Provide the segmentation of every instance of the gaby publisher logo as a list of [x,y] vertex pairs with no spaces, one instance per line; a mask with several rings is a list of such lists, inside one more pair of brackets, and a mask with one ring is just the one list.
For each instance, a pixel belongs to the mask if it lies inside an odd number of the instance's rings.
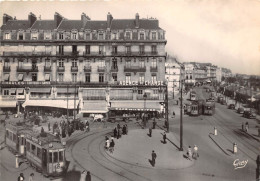
[[234,168],[236,169],[241,168],[243,168],[247,165],[248,161],[248,160],[241,161],[238,159],[236,159],[233,163]]

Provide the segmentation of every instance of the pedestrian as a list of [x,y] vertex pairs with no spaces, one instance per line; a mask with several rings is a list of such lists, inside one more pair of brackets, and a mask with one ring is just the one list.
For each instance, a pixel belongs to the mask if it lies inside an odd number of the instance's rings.
[[29,181],[33,181],[34,175],[34,173],[31,173],[29,177]]
[[89,132],[90,131],[88,119],[86,122],[86,131]]
[[191,146],[189,146],[187,152],[187,156],[189,160],[192,160],[192,153]]
[[25,179],[23,173],[20,173],[19,178],[18,176],[18,181],[24,181]]
[[152,137],[152,127],[149,127],[149,136]]
[[152,157],[152,165],[154,168],[155,164],[155,161],[157,156],[154,150],[153,150],[151,155]]
[[48,131],[50,131],[50,120],[48,123]]
[[110,153],[113,153],[114,149],[115,143],[113,138],[111,138],[110,147],[109,151],[110,149]]
[[192,156],[196,161],[199,156],[198,152],[198,148],[195,144],[193,150],[193,156]]
[[153,124],[153,129],[155,129],[156,123],[155,119],[154,117]]
[[244,131],[244,121],[242,124],[242,131]]
[[117,128],[115,126],[114,131],[114,138],[117,138]]
[[125,127],[126,131],[126,136],[128,133],[128,128],[127,124],[125,125],[126,129]]
[[166,136],[166,132],[164,132],[163,135],[163,143],[166,144],[166,141],[167,137]]
[[117,126],[118,131],[121,127],[119,123],[118,122]]
[[87,171],[86,180],[84,181],[91,181],[91,175],[89,171]]
[[173,118],[175,118],[175,112],[173,110]]
[[245,124],[245,129],[247,133],[249,129],[249,125],[247,121]]
[[127,134],[126,133],[126,127],[127,126],[123,125],[122,132],[123,135]]
[[119,139],[120,138],[122,133],[120,128],[119,130],[118,128],[117,133],[117,139]]
[[108,138],[106,141],[106,147],[105,145],[106,150],[109,150],[110,146],[110,142]]
[[83,170],[80,177],[80,181],[85,181],[86,179],[86,172],[87,171]]

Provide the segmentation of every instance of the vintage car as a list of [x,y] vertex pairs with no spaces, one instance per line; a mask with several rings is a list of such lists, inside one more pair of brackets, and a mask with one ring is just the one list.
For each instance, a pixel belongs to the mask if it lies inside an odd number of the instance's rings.
[[235,104],[229,104],[228,107],[228,109],[235,109]]
[[249,111],[244,111],[243,116],[243,117],[251,119],[252,117],[252,119],[256,118],[256,116],[253,112]]

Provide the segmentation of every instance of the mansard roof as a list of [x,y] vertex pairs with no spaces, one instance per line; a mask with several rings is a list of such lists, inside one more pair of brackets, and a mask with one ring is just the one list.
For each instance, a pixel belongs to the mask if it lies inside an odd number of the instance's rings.
[[31,29],[46,30],[51,30],[56,29],[55,24],[56,23],[52,20],[36,20],[36,21],[31,28]]
[[67,20],[63,19],[61,22],[61,23],[58,28],[58,29],[65,30],[70,30],[75,29],[79,30],[83,28],[83,25],[81,20]]
[[30,28],[30,26],[28,20],[10,20],[6,22],[7,23],[1,26],[1,30],[20,30],[18,29],[26,30]]

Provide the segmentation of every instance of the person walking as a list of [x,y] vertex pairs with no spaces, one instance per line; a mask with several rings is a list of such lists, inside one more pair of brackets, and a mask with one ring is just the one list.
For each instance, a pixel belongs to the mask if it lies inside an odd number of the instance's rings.
[[114,149],[115,143],[113,138],[111,138],[110,147],[110,153],[113,153]]
[[89,171],[87,171],[86,180],[84,181],[91,181],[91,175]]
[[153,124],[153,129],[155,129],[156,123],[155,119],[154,117]]
[[245,131],[248,132],[249,128],[249,123],[247,121],[245,124]]
[[123,135],[127,134],[126,133],[126,127],[127,126],[123,125],[122,132]]
[[117,128],[115,126],[114,131],[114,138],[117,138]]
[[166,144],[166,141],[167,137],[166,136],[166,132],[164,132],[163,135],[163,143]]
[[85,181],[86,179],[86,170],[83,170],[80,177],[80,181]]
[[29,179],[29,181],[35,181],[33,180],[34,176],[34,173],[31,173]]
[[108,138],[106,141],[106,150],[109,150],[110,146],[110,142]]
[[88,119],[86,122],[86,131],[89,132],[90,131]]
[[50,121],[48,121],[48,131],[50,131]]
[[189,146],[187,152],[187,156],[189,160],[192,160],[192,153],[191,146]]
[[151,156],[152,156],[152,166],[154,167],[156,162],[155,162],[157,155],[153,149]]
[[149,136],[152,137],[152,127],[149,127]]
[[128,127],[126,123],[125,127],[126,131],[126,136],[128,133]]
[[22,174],[24,173],[20,173],[19,178],[18,176],[18,181],[24,181],[25,179],[24,175]]
[[198,152],[198,148],[195,144],[193,150],[193,157],[192,155],[193,159],[197,160],[197,159],[199,156]]

